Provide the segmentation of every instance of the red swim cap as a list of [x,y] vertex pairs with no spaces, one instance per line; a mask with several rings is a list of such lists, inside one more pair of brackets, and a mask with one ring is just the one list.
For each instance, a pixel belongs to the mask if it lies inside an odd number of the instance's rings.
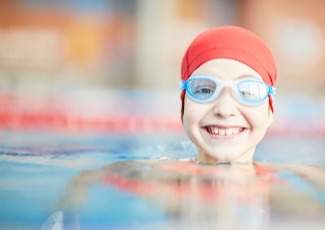
[[[192,42],[188,48],[183,58],[181,70],[181,79],[185,81],[190,77],[194,70],[204,63],[210,60],[220,58],[226,58],[235,60],[244,63],[256,71],[262,78],[264,82],[271,86],[275,85],[277,73],[273,55],[268,47],[258,36],[247,30],[236,26],[225,26],[208,30],[198,35]],[[273,111],[273,104],[272,97],[269,95],[269,100],[272,111]],[[185,92],[184,89],[181,94],[182,103],[183,103]]]

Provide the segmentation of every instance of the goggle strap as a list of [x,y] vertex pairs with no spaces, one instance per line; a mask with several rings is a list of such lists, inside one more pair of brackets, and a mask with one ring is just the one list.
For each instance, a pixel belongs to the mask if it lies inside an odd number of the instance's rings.
[[270,94],[274,96],[276,95],[276,91],[275,87],[269,86],[269,90],[268,94]]
[[186,85],[185,81],[180,81],[178,86],[180,90],[186,89],[185,88],[185,83]]
[[186,81],[182,81],[184,80],[180,81],[179,85],[179,89],[182,90],[186,89]]

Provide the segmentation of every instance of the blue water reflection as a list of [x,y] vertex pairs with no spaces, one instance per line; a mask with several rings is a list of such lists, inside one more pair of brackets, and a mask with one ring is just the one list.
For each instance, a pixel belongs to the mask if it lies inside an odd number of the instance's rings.
[[[77,135],[65,134],[2,132],[0,147],[0,171],[1,175],[0,186],[0,229],[43,229],[55,229],[53,223],[62,223],[57,229],[153,229],[169,229],[173,226],[177,229],[187,229],[191,226],[203,229],[208,229],[214,226],[224,226],[226,230],[233,227],[227,219],[241,223],[242,229],[261,229],[261,225],[275,229],[292,224],[291,215],[300,218],[305,208],[308,212],[306,222],[313,220],[316,226],[324,227],[325,207],[325,198],[324,187],[315,186],[313,179],[322,180],[323,173],[310,180],[299,175],[299,167],[294,173],[287,170],[280,170],[276,172],[263,168],[258,178],[253,177],[247,170],[240,171],[224,168],[203,168],[192,163],[186,163],[195,157],[195,149],[183,134],[165,135]],[[288,165],[301,164],[325,168],[325,161],[323,155],[324,143],[322,137],[305,138],[299,137],[283,138],[269,135],[257,148],[255,160],[259,162],[278,162]],[[269,173],[276,182],[272,192],[275,197],[270,200],[264,183],[268,184]],[[162,164],[153,162],[169,162],[170,159],[179,159],[181,163]],[[150,163],[136,164],[140,160]],[[303,207],[295,204],[299,199]],[[284,207],[285,200],[289,201]],[[114,170],[110,171],[111,164]],[[212,194],[213,200],[208,194]]]

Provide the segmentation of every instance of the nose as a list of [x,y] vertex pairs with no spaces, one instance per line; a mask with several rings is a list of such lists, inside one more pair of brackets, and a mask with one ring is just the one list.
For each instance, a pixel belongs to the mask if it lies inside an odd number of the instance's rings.
[[216,116],[225,118],[235,116],[238,107],[238,103],[237,103],[232,95],[231,90],[232,89],[226,88],[220,92],[220,94],[214,103],[213,111]]

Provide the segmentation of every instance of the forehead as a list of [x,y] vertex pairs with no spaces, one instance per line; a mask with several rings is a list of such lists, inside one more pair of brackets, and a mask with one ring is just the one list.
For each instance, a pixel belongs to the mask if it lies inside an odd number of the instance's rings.
[[246,76],[255,77],[258,79],[262,80],[262,77],[253,69],[247,65],[241,62],[235,60],[229,59],[219,58],[221,59],[213,59],[206,62],[197,68],[192,74],[211,74],[217,76],[222,79],[231,80],[237,79]]

